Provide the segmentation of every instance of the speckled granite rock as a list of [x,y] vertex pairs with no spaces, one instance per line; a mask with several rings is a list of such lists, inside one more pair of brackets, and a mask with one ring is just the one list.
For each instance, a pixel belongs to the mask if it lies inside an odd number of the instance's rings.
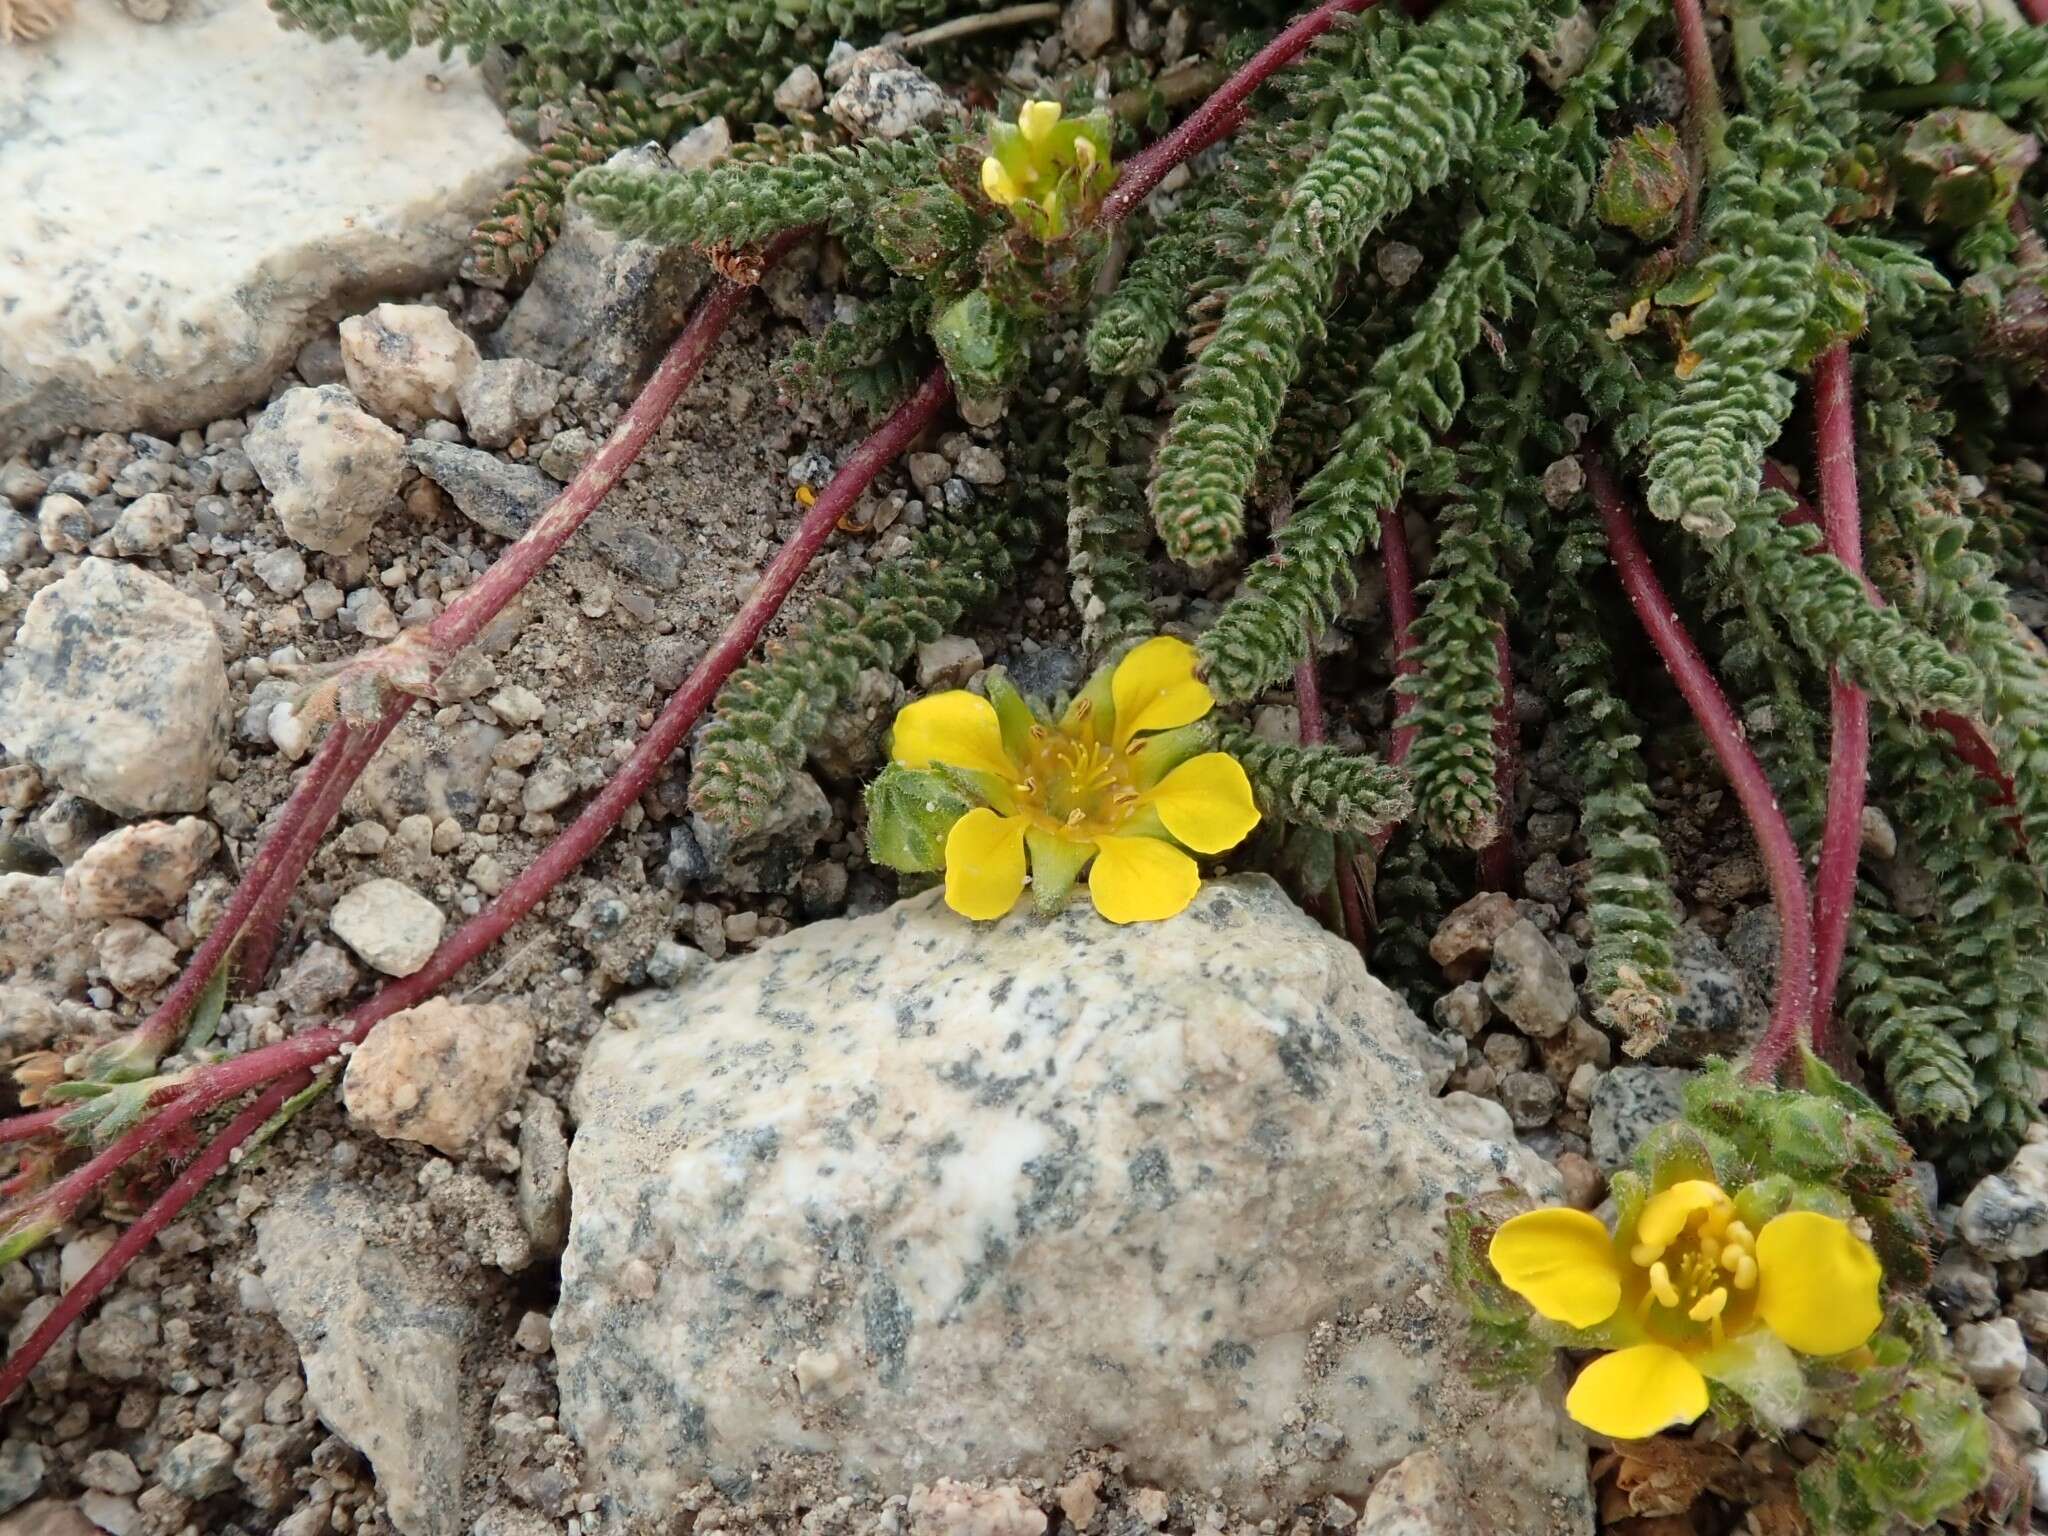
[[121,817],[201,810],[227,743],[231,718],[222,644],[200,601],[139,567],[93,557],[39,592],[30,604],[0,675],[0,743],[59,785]]
[[424,288],[455,267],[470,227],[523,162],[526,152],[486,98],[476,71],[423,51],[400,61],[282,31],[263,0],[181,0],[171,21],[141,27],[116,5],[84,5],[65,27],[35,48],[0,49],[0,232],[0,454],[71,425],[161,431],[195,425],[259,398],[315,327],[360,295]]
[[369,1458],[392,1523],[405,1536],[455,1536],[463,1530],[463,1479],[466,1468],[463,1362],[478,1329],[476,1290],[450,1279],[440,1253],[379,1239],[378,1226],[389,1218],[366,1192],[340,1179],[318,1179],[282,1194],[257,1221],[257,1253],[265,1286],[276,1304],[278,1318],[300,1352],[310,1400],[324,1424]]
[[1552,1197],[1548,1166],[1457,1130],[1438,1110],[1415,1063],[1423,1027],[1395,996],[1262,877],[1211,883],[1174,922],[1112,929],[1078,902],[1050,923],[1025,911],[980,928],[947,912],[931,892],[859,920],[819,923],[699,975],[687,989],[625,1001],[590,1048],[576,1096],[572,1225],[554,1331],[564,1423],[583,1445],[596,1483],[626,1510],[660,1512],[695,1481],[805,1450],[836,1457],[844,1476],[896,1493],[943,1476],[1056,1476],[1071,1449],[1114,1443],[1146,1479],[1208,1489],[1273,1513],[1318,1490],[1356,1489],[1421,1445],[1434,1446],[1507,1528],[1528,1536],[1592,1530],[1583,1446],[1550,1391],[1478,1392],[1453,1363],[1462,1327],[1442,1274],[1444,1197],[1518,1183]]
[[[524,358],[584,378],[602,393],[624,401],[653,368],[688,313],[707,275],[703,261],[690,248],[625,238],[599,226],[587,212],[571,202],[560,235],[537,266],[531,281],[492,340],[493,356]],[[608,163],[612,166],[648,170],[669,170],[669,161],[658,147],[642,145],[619,151]]]

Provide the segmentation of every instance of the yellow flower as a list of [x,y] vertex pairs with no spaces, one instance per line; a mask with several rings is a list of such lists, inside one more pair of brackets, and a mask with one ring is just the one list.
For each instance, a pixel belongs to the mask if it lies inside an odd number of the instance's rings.
[[991,152],[981,164],[981,188],[990,201],[1011,211],[1026,228],[1043,240],[1059,239],[1072,225],[1085,222],[1112,181],[1107,117],[1101,114],[1063,120],[1062,106],[1053,100],[1032,100],[1020,107],[1015,125],[994,120],[990,127]]
[[1638,1439],[1697,1419],[1708,1407],[1708,1379],[1726,1383],[1781,1425],[1795,1420],[1800,1378],[1789,1350],[1812,1356],[1837,1356],[1864,1344],[1881,1323],[1880,1266],[1874,1251],[1839,1218],[1793,1209],[1758,1222],[1762,1208],[1744,1192],[1733,1198],[1708,1178],[1679,1178],[1622,1211],[1621,1236],[1584,1211],[1543,1208],[1504,1222],[1491,1241],[1489,1258],[1500,1279],[1545,1318],[1579,1330],[1597,1329],[1613,1348],[1582,1370],[1567,1398],[1567,1409],[1581,1425],[1617,1439]]
[[898,713],[891,745],[893,762],[911,770],[943,765],[985,802],[961,814],[945,837],[946,903],[965,917],[987,921],[1010,911],[1024,889],[1028,868],[1041,908],[1055,909],[1085,869],[1096,911],[1115,923],[1165,919],[1185,909],[1200,884],[1194,853],[1217,854],[1238,844],[1259,820],[1243,766],[1227,753],[1201,750],[1206,733],[1188,730],[1212,710],[1214,697],[1195,674],[1195,653],[1181,640],[1156,636],[1091,681],[1056,725],[1041,722],[998,674],[991,674],[990,699],[958,690],[919,699]]

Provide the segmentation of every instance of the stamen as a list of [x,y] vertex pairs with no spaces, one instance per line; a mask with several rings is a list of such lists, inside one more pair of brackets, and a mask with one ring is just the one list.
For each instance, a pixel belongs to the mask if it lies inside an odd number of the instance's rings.
[[1703,1232],[1698,1241],[1699,1253],[1704,1265],[1710,1268],[1715,1265],[1722,1249],[1722,1245],[1711,1233]]
[[1665,1245],[1654,1245],[1644,1242],[1637,1242],[1632,1246],[1630,1254],[1631,1260],[1639,1267],[1647,1268],[1660,1258],[1665,1250]]
[[1738,1220],[1729,1222],[1726,1229],[1726,1241],[1740,1245],[1746,1248],[1754,1246],[1754,1238],[1745,1224]]
[[1729,1293],[1726,1287],[1717,1287],[1699,1299],[1688,1312],[1688,1316],[1693,1322],[1702,1323],[1718,1320],[1728,1304]]
[[1733,1284],[1737,1290],[1746,1291],[1753,1288],[1757,1282],[1758,1272],[1757,1263],[1753,1257],[1746,1253],[1741,1256],[1733,1277]]
[[1658,1302],[1665,1307],[1676,1308],[1681,1298],[1671,1279],[1667,1266],[1661,1261],[1652,1264],[1649,1268],[1650,1287]]

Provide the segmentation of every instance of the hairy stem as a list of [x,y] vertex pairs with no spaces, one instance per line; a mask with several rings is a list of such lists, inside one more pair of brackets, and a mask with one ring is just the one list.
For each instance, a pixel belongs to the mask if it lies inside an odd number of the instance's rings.
[[9,1400],[17,1393],[52,1345],[122,1273],[156,1235],[177,1218],[203,1186],[230,1161],[236,1148],[265,1124],[289,1098],[310,1080],[310,1072],[300,1071],[273,1084],[229,1123],[117,1239],[85,1275],[72,1285],[0,1371],[0,1404]]
[[1279,33],[1175,128],[1124,163],[1118,182],[1100,207],[1098,221],[1112,226],[1130,215],[1172,169],[1228,135],[1244,122],[1248,98],[1273,75],[1293,63],[1310,44],[1330,29],[1339,15],[1366,10],[1378,0],[1325,0]]
[[[1307,652],[1295,671],[1294,688],[1299,719],[1299,739],[1305,747],[1327,742],[1327,719],[1315,654],[1315,638],[1312,632],[1307,632]],[[1344,852],[1340,842],[1336,868],[1336,880],[1346,936],[1363,953],[1369,946],[1369,931],[1359,876],[1354,860]]]
[[1752,1055],[1748,1072],[1755,1081],[1769,1082],[1804,1036],[1812,1011],[1813,953],[1810,904],[1800,854],[1769,782],[1702,654],[1680,621],[1655,572],[1628,507],[1600,457],[1589,449],[1583,460],[1614,565],[1633,608],[1711,746],[1745,814],[1767,870],[1780,925],[1778,989],[1769,1028]]
[[[1396,680],[1417,675],[1421,667],[1414,654],[1412,632],[1419,614],[1411,555],[1404,518],[1397,504],[1381,515],[1381,549]],[[1416,737],[1416,727],[1400,723],[1416,704],[1414,694],[1397,689],[1393,692],[1393,725],[1386,762],[1397,767],[1408,757]],[[1375,853],[1383,852],[1394,832],[1391,826],[1375,834],[1372,840]]]
[[1514,808],[1519,759],[1519,731],[1515,721],[1515,690],[1510,647],[1504,617],[1495,634],[1496,666],[1502,694],[1494,713],[1495,792],[1499,807],[1500,824],[1498,835],[1479,856],[1479,874],[1482,885],[1489,890],[1508,891],[1514,875]]
[[[410,689],[428,690],[457,653],[488,626],[561,548],[621,479],[696,375],[750,290],[723,278],[690,319],[608,439],[536,522],[426,628],[352,664],[350,670],[373,674],[388,669]],[[369,726],[336,725],[301,776],[218,921],[163,1001],[120,1047],[123,1053],[155,1059],[178,1037],[194,1003],[236,940],[248,931],[253,941],[243,956],[245,974],[259,976],[268,969],[279,921],[292,890],[351,788],[411,704],[401,695]],[[798,229],[776,238],[758,256],[759,271],[771,267],[810,232]],[[0,1144],[38,1134],[45,1124],[38,1116],[0,1122]],[[425,671],[414,677],[411,656],[424,658]]]
[[0,1373],[0,1402],[20,1386],[56,1338],[114,1278],[154,1231],[174,1218],[241,1144],[307,1082],[312,1069],[342,1049],[361,1043],[383,1019],[426,1000],[532,910],[590,854],[659,775],[733,670],[744,660],[822,545],[886,466],[924,432],[952,395],[948,376],[941,367],[845,463],[805,515],[713,648],[672,696],[632,754],[579,815],[500,896],[443,942],[421,971],[387,986],[351,1012],[339,1026],[311,1031],[197,1070],[169,1091],[174,1095],[151,1116],[16,1215],[71,1211],[118,1169],[199,1116],[255,1087],[270,1084],[263,1096],[236,1117],[149,1210],[157,1225],[131,1245],[126,1238],[65,1299],[63,1321],[39,1329]]
[[[1816,1054],[1825,1049],[1853,910],[1870,752],[1868,697],[1834,670],[1830,675],[1831,737],[1826,813],[1814,894],[1815,977],[1811,1036]],[[1862,532],[1856,473],[1851,375],[1847,343],[1836,343],[1818,358],[1815,381],[1820,512],[1828,549],[1854,573],[1863,573]]]

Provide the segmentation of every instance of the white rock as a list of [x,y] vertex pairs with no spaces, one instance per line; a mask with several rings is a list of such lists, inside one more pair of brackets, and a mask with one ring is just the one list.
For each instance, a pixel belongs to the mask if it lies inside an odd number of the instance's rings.
[[[622,400],[630,396],[660,358],[687,317],[708,271],[702,259],[687,246],[630,239],[600,225],[588,211],[572,201],[558,238],[535,269],[531,282],[494,338],[494,351],[501,356],[523,358],[580,377],[603,395]],[[670,174],[669,162],[657,147],[643,145],[619,151],[607,163],[608,168]]]
[[95,937],[94,950],[99,967],[115,990],[125,997],[139,997],[149,995],[177,974],[177,949],[168,939],[137,919],[119,918],[107,924]]
[[152,821],[119,828],[93,844],[64,873],[64,892],[67,901],[80,918],[168,916],[183,903],[198,875],[219,849],[219,835],[209,823],[194,816],[172,821]]
[[916,653],[919,687],[924,692],[964,686],[983,665],[983,657],[979,644],[970,637],[949,634],[919,645]]
[[483,448],[502,448],[529,432],[558,402],[562,381],[556,373],[522,357],[480,362],[467,376],[457,391],[458,402],[472,440]]
[[[1206,883],[1188,912],[1168,923],[1112,928],[1079,902],[1049,922],[1025,911],[988,926],[957,918],[930,892],[859,920],[816,923],[700,975],[681,991],[629,999],[589,1048],[576,1094],[571,1234],[554,1328],[564,1426],[581,1441],[595,1485],[627,1511],[660,1511],[714,1466],[758,1467],[796,1449],[825,1454],[881,1491],[904,1491],[932,1476],[1057,1479],[1070,1450],[1114,1443],[1153,1479],[1211,1490],[1253,1512],[1279,1513],[1313,1491],[1360,1487],[1420,1442],[1434,1444],[1508,1531],[1591,1532],[1584,1450],[1550,1387],[1481,1393],[1456,1364],[1466,1323],[1441,1268],[1446,1197],[1501,1188],[1520,1168],[1506,1148],[1464,1135],[1438,1110],[1413,1059],[1424,1028],[1387,988],[1262,877]],[[1321,1420],[1342,1435],[1326,1460],[1306,1455],[1306,1425]]]
[[943,1477],[931,1485],[913,1488],[907,1506],[912,1536],[1042,1536],[1048,1524],[1045,1514],[1011,1484],[984,1489]]
[[824,101],[823,85],[817,70],[809,64],[801,64],[793,68],[773,93],[773,103],[777,110],[787,113],[815,111]]
[[2034,1450],[2027,1455],[2026,1462],[2032,1485],[2031,1502],[2033,1511],[2038,1514],[2048,1514],[2048,1450]]
[[454,269],[473,227],[529,153],[508,130],[473,69],[422,50],[400,61],[281,29],[264,0],[193,0],[163,27],[138,28],[113,5],[88,5],[57,35],[32,49],[0,49],[0,103],[32,132],[0,132],[0,208],[27,213],[0,223],[0,450],[74,425],[163,431],[209,421],[256,401],[343,294],[420,291]]
[[722,115],[698,125],[687,132],[670,147],[669,154],[672,163],[682,170],[704,169],[723,161],[730,153],[733,141],[730,126]]
[[45,777],[121,816],[200,810],[228,741],[231,711],[221,642],[203,605],[160,578],[131,566],[90,556],[60,580],[42,589],[30,604],[0,676],[0,745],[37,766]]
[[411,424],[432,419],[452,420],[458,415],[458,392],[481,362],[476,345],[439,306],[385,303],[340,323],[338,333],[348,385],[363,406],[385,421]]
[[336,902],[330,914],[329,928],[364,961],[385,975],[406,976],[420,969],[438,946],[446,919],[432,902],[398,880],[377,877],[355,887]]
[[879,47],[859,51],[850,62],[845,82],[835,91],[827,107],[828,114],[855,139],[901,139],[924,127],[944,121],[956,110],[950,95],[893,49]]
[[1958,1221],[1959,1234],[1974,1247],[1994,1260],[2025,1260],[2048,1251],[2048,1144],[2031,1142],[2021,1147],[2004,1172],[1987,1176],[1977,1183],[1963,1202]]
[[1061,17],[1061,32],[1069,47],[1082,58],[1094,58],[1115,40],[1117,29],[1116,0],[1071,0]]
[[531,1060],[536,1034],[523,1014],[505,1006],[460,1004],[437,998],[389,1017],[352,1053],[343,1081],[343,1100],[352,1118],[383,1137],[425,1144],[458,1156],[493,1126],[518,1091]]
[[1999,1317],[1986,1322],[1965,1324],[1954,1330],[1953,1347],[1957,1364],[1981,1390],[1993,1392],[2018,1385],[2027,1362],[2027,1350],[2018,1321],[2009,1317]]
[[271,495],[273,507],[286,534],[306,548],[343,555],[361,544],[392,504],[406,464],[404,437],[361,408],[354,395],[340,385],[293,388],[269,405],[244,440],[245,452]]
[[324,1423],[369,1458],[392,1523],[405,1536],[455,1536],[468,1529],[462,1499],[466,1458],[463,1415],[464,1357],[478,1328],[475,1278],[453,1280],[441,1252],[380,1239],[391,1213],[342,1179],[316,1182],[283,1195],[257,1220],[257,1251],[264,1287],[275,1302],[277,1317],[300,1351],[308,1398]]
[[64,898],[61,876],[0,873],[0,979],[11,977],[61,995],[72,991],[83,979],[91,961],[87,934],[78,927]]
[[1433,1450],[1415,1452],[1398,1463],[1375,1485],[1364,1511],[1358,1536],[1461,1536],[1483,1526],[1445,1459]]
[[110,531],[112,547],[116,554],[129,557],[160,552],[183,537],[189,525],[185,513],[165,492],[152,492],[139,497],[121,512]]

